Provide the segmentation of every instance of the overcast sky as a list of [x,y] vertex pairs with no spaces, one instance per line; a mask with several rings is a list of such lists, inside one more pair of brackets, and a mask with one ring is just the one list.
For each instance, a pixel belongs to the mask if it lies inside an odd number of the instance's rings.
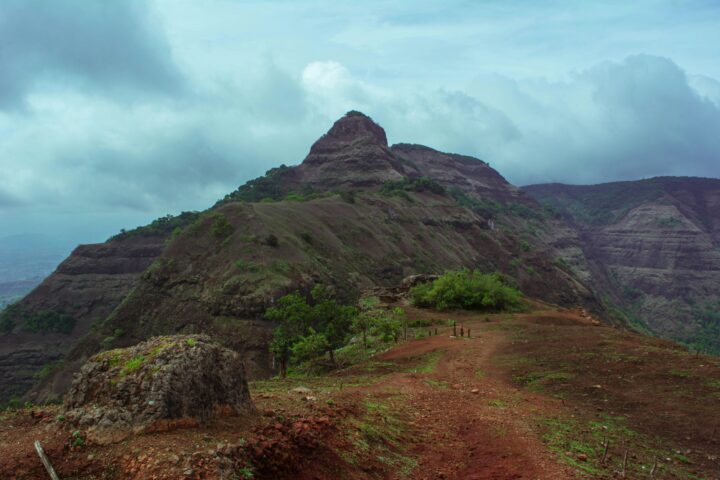
[[396,1],[392,2],[177,0],[136,1],[78,0],[2,0],[0,12],[0,236],[32,232],[50,233],[78,242],[100,241],[123,227],[130,228],[164,214],[203,209],[244,182],[281,163],[299,164],[312,144],[343,113],[353,108],[367,113],[386,129],[390,143],[411,142],[483,158],[515,184],[548,182],[589,183],[663,175],[720,176],[720,1],[640,1],[569,2],[537,1]]

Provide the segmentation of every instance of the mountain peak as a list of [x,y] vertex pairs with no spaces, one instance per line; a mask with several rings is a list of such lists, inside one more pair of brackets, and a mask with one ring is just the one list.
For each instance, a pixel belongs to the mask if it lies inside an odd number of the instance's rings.
[[379,145],[386,148],[388,145],[386,134],[383,128],[376,123],[368,116],[358,111],[351,110],[333,124],[329,131],[318,140],[311,148],[311,153],[320,153],[330,150],[336,150],[339,146],[343,146],[355,143],[372,144]]

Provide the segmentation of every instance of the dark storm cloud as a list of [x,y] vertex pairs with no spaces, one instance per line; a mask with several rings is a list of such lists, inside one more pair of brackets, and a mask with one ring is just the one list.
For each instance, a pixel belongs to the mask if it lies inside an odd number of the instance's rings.
[[136,0],[6,0],[0,2],[0,198],[3,227],[20,232],[52,220],[77,235],[87,224],[129,227],[166,213],[205,208],[240,184],[281,163],[300,163],[312,143],[349,109],[363,110],[386,128],[390,142],[413,142],[483,158],[515,184],[555,181],[587,183],[661,175],[720,175],[720,74],[715,47],[720,40],[718,3],[694,1],[659,6],[654,0],[590,2],[569,10],[563,1],[467,1],[363,2]]
[[636,55],[628,58],[620,63],[608,63],[589,70],[581,79],[589,82],[594,88],[593,99],[602,111],[598,128],[604,132],[605,141],[597,145],[597,152],[587,152],[598,162],[594,170],[597,176],[618,179],[672,174],[687,175],[720,176],[720,107],[691,88],[686,75],[676,64],[668,59],[645,55]]
[[479,80],[472,89],[478,99],[490,102],[516,123],[522,136],[516,142],[488,142],[484,147],[497,166],[516,183],[534,183],[546,181],[560,181],[570,183],[592,183],[667,175],[720,176],[720,105],[692,87],[685,72],[669,59],[647,55],[633,55],[620,62],[604,62],[576,75],[569,81],[556,83],[531,81],[493,80]]
[[[188,197],[201,197],[203,190],[216,184],[225,185],[228,179],[235,176],[236,163],[229,158],[227,153],[219,152],[205,136],[203,132],[198,130],[174,131],[172,137],[154,144],[135,152],[125,150],[93,149],[84,154],[85,177],[96,179],[96,187],[89,192],[90,197],[101,197],[108,206],[114,207],[119,206],[146,211],[151,210],[159,203],[180,203]],[[210,205],[198,205],[205,208]]]
[[118,92],[127,91],[172,92],[180,86],[179,75],[171,59],[169,47],[158,31],[152,11],[141,1],[69,0],[65,1],[47,0],[28,1],[20,0],[5,0],[0,8],[0,108],[22,107],[26,95],[39,86],[49,89],[62,89],[66,87]]

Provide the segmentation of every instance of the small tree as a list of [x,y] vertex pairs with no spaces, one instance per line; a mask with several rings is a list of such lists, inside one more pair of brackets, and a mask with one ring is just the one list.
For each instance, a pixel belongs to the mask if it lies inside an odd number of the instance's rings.
[[313,308],[313,326],[316,330],[324,335],[328,343],[328,353],[332,364],[335,365],[334,351],[347,343],[348,335],[351,331],[354,319],[357,315],[357,311],[353,306],[341,305],[331,298],[331,294],[327,289],[317,286],[312,291],[313,299],[318,302]]
[[353,321],[352,327],[352,331],[361,335],[364,349],[368,349],[367,337],[368,333],[372,327],[375,323],[375,317],[369,312],[363,312],[357,315]]
[[293,340],[282,326],[275,329],[272,342],[270,344],[270,351],[274,356],[278,363],[279,371],[281,378],[286,378],[287,374],[287,366],[292,350]]
[[292,347],[309,328],[312,317],[312,310],[303,297],[298,294],[290,294],[280,298],[275,306],[268,309],[265,314],[265,318],[278,324],[274,332],[273,339],[270,345],[270,350],[278,362],[281,377],[285,377],[287,373],[287,367],[292,351]]

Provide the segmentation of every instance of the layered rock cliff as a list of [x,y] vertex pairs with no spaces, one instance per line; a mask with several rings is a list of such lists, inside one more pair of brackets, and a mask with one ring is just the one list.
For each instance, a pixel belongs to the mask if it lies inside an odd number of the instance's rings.
[[609,301],[619,307],[624,315],[654,333],[684,341],[702,349],[720,353],[720,180],[697,178],[662,177],[632,182],[621,182],[590,186],[574,186],[554,184],[529,186],[524,189],[539,201],[555,208],[576,231],[581,240],[583,252],[593,269],[593,280]]
[[[78,246],[72,253],[55,271],[21,301],[3,312],[1,316],[4,334],[0,336],[0,402],[22,395],[33,385],[61,369],[65,355],[78,340],[90,331],[93,325],[107,317],[129,292],[141,274],[161,252],[164,246],[163,238],[144,237],[113,241],[103,244]],[[61,383],[60,390],[69,385],[69,378],[64,377],[56,379]]]

